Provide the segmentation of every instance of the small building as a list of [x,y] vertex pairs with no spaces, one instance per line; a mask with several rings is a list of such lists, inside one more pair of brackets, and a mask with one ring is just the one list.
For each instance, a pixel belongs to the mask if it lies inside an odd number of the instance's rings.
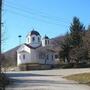
[[49,41],[50,40],[48,36],[45,35],[42,39],[41,36],[42,35],[38,34],[40,33],[34,30],[31,31],[31,32],[27,34],[26,39],[26,43],[22,44],[17,50],[17,66],[21,69],[19,70],[24,70],[39,69],[48,69],[52,67],[55,63],[55,52],[52,48],[52,46],[50,46]]

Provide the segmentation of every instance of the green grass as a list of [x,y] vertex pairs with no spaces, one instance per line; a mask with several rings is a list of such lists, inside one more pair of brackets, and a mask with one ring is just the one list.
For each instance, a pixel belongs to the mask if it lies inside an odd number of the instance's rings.
[[83,73],[81,74],[76,74],[64,77],[65,78],[71,80],[73,80],[79,82],[81,84],[86,84],[90,86],[90,73]]

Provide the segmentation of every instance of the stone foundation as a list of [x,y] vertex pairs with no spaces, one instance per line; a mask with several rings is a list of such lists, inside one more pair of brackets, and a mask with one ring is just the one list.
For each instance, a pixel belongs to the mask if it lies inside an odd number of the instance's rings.
[[30,65],[26,64],[25,65],[21,65],[19,66],[19,70],[22,71],[35,70],[40,70],[51,69],[52,67],[52,65],[48,65],[40,64],[30,64],[32,65],[28,64]]

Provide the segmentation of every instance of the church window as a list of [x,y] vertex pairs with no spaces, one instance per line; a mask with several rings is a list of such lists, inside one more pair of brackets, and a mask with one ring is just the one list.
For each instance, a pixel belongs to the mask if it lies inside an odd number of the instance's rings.
[[39,53],[39,59],[44,59],[45,58],[45,54],[43,53]]
[[38,36],[38,42],[40,42],[40,38]]
[[52,56],[52,61],[53,59],[53,54]]
[[45,40],[45,45],[47,45],[47,40]]
[[25,53],[23,56],[23,59],[25,59]]
[[47,59],[48,61],[49,57],[47,54]]
[[55,59],[59,58],[58,57],[58,55],[55,55]]
[[48,39],[48,43],[49,45],[49,41]]
[[28,37],[28,41],[29,43],[29,39]]
[[34,42],[35,41],[35,37],[32,37],[32,41]]

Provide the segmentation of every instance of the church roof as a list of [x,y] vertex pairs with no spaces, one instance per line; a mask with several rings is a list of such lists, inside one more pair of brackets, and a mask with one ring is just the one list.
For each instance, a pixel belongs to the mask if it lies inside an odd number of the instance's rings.
[[26,46],[32,49],[36,49],[37,48],[42,46],[40,45],[37,47],[33,47],[28,44],[25,43]]
[[36,36],[41,34],[38,33],[40,32],[38,32],[33,29],[30,34],[31,35],[36,35]]
[[49,37],[45,35],[43,38],[44,39],[49,39]]

